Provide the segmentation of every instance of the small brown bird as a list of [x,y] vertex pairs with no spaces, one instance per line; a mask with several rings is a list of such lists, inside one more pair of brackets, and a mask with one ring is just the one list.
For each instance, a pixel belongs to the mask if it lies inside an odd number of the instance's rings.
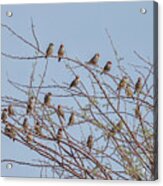
[[5,123],[7,119],[8,115],[7,117],[7,110],[8,109],[4,108],[1,114],[1,119],[3,123]]
[[57,137],[57,141],[59,145],[63,137],[62,133],[63,129],[61,128],[59,128],[58,130]]
[[58,115],[64,119],[65,121],[65,117],[64,112],[61,105],[58,105]]
[[27,118],[24,118],[23,125],[23,130],[26,134],[27,133],[29,129],[29,125],[28,120]]
[[59,49],[58,52],[58,61],[59,63],[64,55],[65,49],[64,51],[64,46],[65,45],[61,44]]
[[139,77],[135,85],[135,89],[134,94],[137,93],[139,94],[141,92],[142,88],[142,79],[143,78]]
[[108,133],[108,138],[113,137],[116,133],[116,132],[115,128],[112,128]]
[[89,148],[90,152],[93,146],[93,136],[91,135],[89,135],[87,141],[87,147]]
[[76,113],[72,112],[69,119],[68,126],[70,126],[74,124],[75,120],[75,114]]
[[46,51],[45,59],[46,58],[47,58],[51,56],[52,56],[52,55],[54,51],[54,44],[52,43],[50,43]]
[[125,75],[121,80],[118,85],[117,90],[122,90],[120,89],[125,88],[127,81],[128,83],[128,79]]
[[111,70],[112,66],[112,62],[110,61],[108,61],[105,65],[101,73],[101,76],[104,72],[105,73]]
[[8,114],[9,118],[10,116],[14,116],[15,114],[14,110],[13,105],[9,105],[8,108]]
[[33,138],[34,140],[33,135],[31,132],[29,132],[26,137],[27,142],[29,143],[33,142]]
[[108,138],[115,136],[115,134],[120,132],[122,130],[124,123],[120,120],[108,133]]
[[37,121],[34,126],[35,134],[41,136],[42,134],[42,128],[39,122]]
[[11,124],[7,123],[5,127],[5,135],[6,135],[10,138],[14,140],[12,141],[15,141],[16,133],[14,128]]
[[141,118],[141,116],[140,105],[138,103],[135,109],[135,117],[139,119]]
[[78,86],[76,85],[78,85],[80,81],[80,77],[78,76],[76,76],[76,77],[71,83],[69,87],[69,88],[76,87]]
[[123,121],[120,120],[115,127],[115,130],[117,133],[121,131],[123,127],[124,124]]
[[133,92],[129,84],[127,84],[125,90],[126,96],[132,98],[133,98]]
[[32,113],[33,113],[35,106],[35,104],[36,100],[34,96],[31,96],[28,101],[27,108],[27,114]]
[[46,94],[44,98],[44,105],[49,106],[51,105],[51,101],[52,93],[50,92]]
[[86,63],[88,64],[95,65],[93,66],[98,66],[98,62],[100,58],[100,54],[98,53],[97,53]]

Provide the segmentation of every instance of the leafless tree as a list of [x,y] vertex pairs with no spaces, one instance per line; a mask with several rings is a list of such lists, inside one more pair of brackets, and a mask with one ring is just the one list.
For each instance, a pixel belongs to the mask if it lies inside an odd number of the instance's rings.
[[[2,111],[12,105],[15,113],[9,115],[9,108],[7,112],[7,118],[3,120],[1,130],[3,134],[15,142],[19,143],[37,153],[44,159],[38,158],[36,163],[10,159],[2,159],[2,163],[6,162],[10,162],[22,165],[38,167],[41,176],[44,169],[52,171],[52,177],[59,178],[99,179],[150,180],[154,180],[156,172],[155,163],[157,156],[157,150],[155,149],[156,129],[153,117],[157,107],[157,97],[153,94],[154,88],[154,84],[153,79],[154,75],[153,62],[151,62],[136,51],[132,52],[140,62],[138,65],[132,64],[126,64],[124,57],[120,56],[107,29],[106,30],[106,37],[112,49],[115,59],[113,65],[116,70],[117,74],[113,74],[111,70],[101,75],[103,68],[100,64],[96,66],[90,65],[74,56],[72,57],[65,55],[60,63],[64,64],[68,75],[75,77],[80,76],[80,72],[85,74],[85,80],[81,79],[77,87],[69,88],[71,82],[58,82],[54,79],[48,84],[45,83],[49,61],[49,59],[53,59],[57,64],[58,55],[53,55],[49,58],[45,58],[45,53],[40,46],[40,42],[36,33],[33,23],[31,23],[31,29],[34,40],[34,44],[7,25],[1,24],[2,28],[9,32],[28,47],[34,49],[34,54],[30,56],[23,56],[11,54],[2,51],[2,56],[13,60],[28,61],[32,64],[31,74],[28,81],[25,85],[8,78],[8,83],[23,94],[24,98],[15,97],[8,95],[2,95]],[[44,60],[42,67],[44,71],[40,79],[40,83],[35,84],[36,71],[39,60]],[[53,101],[54,99],[65,100],[65,104],[61,106],[64,113],[65,119],[59,114],[58,108]],[[136,81],[139,76],[142,80],[142,88],[140,92],[134,94]],[[52,93],[52,99],[50,105],[45,105],[43,97],[49,92]],[[29,101],[32,96],[35,100],[34,106],[28,114]],[[128,80],[123,87],[118,88],[124,76],[128,78]],[[88,145],[87,139],[90,134],[93,138],[92,146]],[[25,118],[29,118],[29,125],[24,126],[23,122]],[[74,115],[73,122],[69,125],[69,119],[73,112]],[[136,80],[133,76],[132,70],[137,76]],[[126,89],[129,85],[130,91],[128,94]]]

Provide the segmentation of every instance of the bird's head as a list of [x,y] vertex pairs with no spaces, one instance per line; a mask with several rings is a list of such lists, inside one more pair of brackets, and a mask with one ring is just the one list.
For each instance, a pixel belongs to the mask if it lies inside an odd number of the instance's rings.
[[123,79],[127,84],[129,82],[129,78],[126,76],[124,76]]
[[50,43],[49,46],[52,47],[55,45],[52,43]]
[[59,130],[61,133],[63,129],[61,128],[59,128]]
[[63,106],[60,105],[58,105],[58,109],[59,109]]
[[77,75],[76,78],[78,80],[80,80],[80,76]]
[[26,118],[24,118],[24,122],[27,122],[29,120]]
[[108,60],[107,65],[112,65],[112,63],[113,62],[109,61]]
[[140,76],[138,79],[138,82],[141,82],[142,80],[142,78]]
[[91,135],[90,134],[89,139],[93,139],[93,136]]
[[33,100],[35,100],[35,98],[36,97],[32,96],[28,99]]
[[100,54],[98,53],[95,54],[96,57],[100,57]]
[[59,46],[62,48],[64,48],[64,45],[62,44]]
[[5,108],[2,110],[5,112],[7,112],[7,109]]
[[36,125],[40,125],[39,121],[36,121]]
[[52,93],[50,92],[48,92],[48,96],[52,96]]

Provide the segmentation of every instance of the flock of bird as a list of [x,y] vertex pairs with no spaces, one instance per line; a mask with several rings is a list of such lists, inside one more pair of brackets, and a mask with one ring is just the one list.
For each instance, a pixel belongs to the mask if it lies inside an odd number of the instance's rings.
[[[14,140],[15,140],[16,134],[15,128],[7,121],[7,118],[15,115],[13,105],[9,105],[8,108],[4,108],[1,115],[1,119],[4,124],[5,122],[5,129],[4,131],[7,136]],[[134,93],[129,85],[129,81],[128,77],[124,76],[120,81],[117,88],[117,91],[121,91],[119,90],[124,89],[127,96],[133,98],[133,94],[135,93],[139,94],[141,92],[142,88],[142,80],[140,76],[135,84],[135,88]],[[22,127],[23,132],[27,134],[26,137],[27,142],[30,143],[33,141],[33,135],[30,129],[30,126],[27,118],[25,118],[23,122]],[[27,115],[33,113],[35,108],[36,100],[35,96],[31,96],[28,101],[27,103],[27,107],[26,111]],[[123,121],[119,121],[117,125],[111,129],[110,133],[109,131],[109,136],[113,136],[122,129],[123,125]],[[86,63],[92,65],[97,66],[100,58],[100,55],[101,54],[97,53]],[[52,94],[53,93],[49,92],[44,96],[44,106],[49,107],[51,106],[51,102]],[[50,43],[46,51],[45,59],[53,55],[54,49],[54,44]],[[65,45],[61,44],[58,51],[58,61],[60,62],[61,60],[64,56],[65,51],[64,46]],[[103,68],[101,75],[106,73],[110,71],[112,67],[112,62],[108,61]],[[42,134],[41,128],[42,128],[39,122],[37,121],[34,126],[34,128],[35,134],[41,136]],[[80,82],[80,77],[76,76],[74,80],[70,83],[69,88],[73,88],[77,87]],[[61,105],[58,105],[57,112],[58,116],[64,120],[65,120],[65,116],[64,111]],[[59,145],[63,137],[63,129],[62,127],[58,129],[57,135],[56,137]],[[94,140],[92,135],[89,135],[87,141],[87,147],[91,150],[93,146]],[[74,124],[75,122],[75,114],[76,113],[72,112],[69,118],[68,124],[66,125],[70,126]],[[139,104],[135,110],[135,115],[138,119],[140,116],[140,109]]]

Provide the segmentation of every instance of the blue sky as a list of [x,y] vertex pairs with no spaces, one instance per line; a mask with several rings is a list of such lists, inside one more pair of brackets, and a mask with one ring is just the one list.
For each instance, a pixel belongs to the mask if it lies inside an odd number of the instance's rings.
[[[36,31],[40,44],[41,49],[45,51],[49,43],[52,42],[55,44],[55,55],[60,44],[64,43],[67,55],[74,58],[77,57],[82,61],[86,61],[90,58],[97,52],[99,52],[101,56],[100,63],[102,67],[108,59],[113,61],[113,72],[116,72],[114,64],[115,59],[104,29],[107,28],[121,56],[125,58],[125,63],[133,63],[138,64],[139,60],[134,55],[133,50],[140,52],[142,56],[148,57],[152,62],[153,58],[153,25],[152,21],[153,11],[153,2],[134,2],[126,3],[118,2],[102,3],[52,4],[46,4],[38,5],[34,4],[26,5],[6,5],[1,7],[2,23],[6,24],[13,28],[18,33],[34,43],[34,41],[31,33],[30,24],[31,16],[33,19]],[[32,61],[18,61],[9,59],[2,57],[2,95],[9,95],[22,97],[21,93],[12,88],[7,82],[7,75],[15,81],[26,84],[29,82],[28,78],[30,74],[32,65]],[[33,56],[35,51],[17,39],[4,29],[2,29],[2,51],[10,54],[24,56]],[[36,154],[18,144],[13,142],[7,138],[2,136],[2,158],[9,158],[29,161],[36,158]],[[23,166],[14,166],[12,170],[6,170],[4,163],[2,166],[2,176],[27,176],[32,177],[39,176],[39,171],[36,169]],[[71,81],[73,76],[65,76],[65,69],[57,64],[54,66],[55,60],[50,59],[48,70],[48,76],[46,79],[46,83],[50,83],[50,81],[54,75],[57,81],[61,81],[67,79],[67,81]],[[36,72],[41,75],[43,62],[41,59]],[[139,11],[142,7],[147,9],[147,14],[142,15]],[[13,11],[13,16],[9,18],[6,15],[6,11]],[[84,74],[80,75],[84,78]]]

